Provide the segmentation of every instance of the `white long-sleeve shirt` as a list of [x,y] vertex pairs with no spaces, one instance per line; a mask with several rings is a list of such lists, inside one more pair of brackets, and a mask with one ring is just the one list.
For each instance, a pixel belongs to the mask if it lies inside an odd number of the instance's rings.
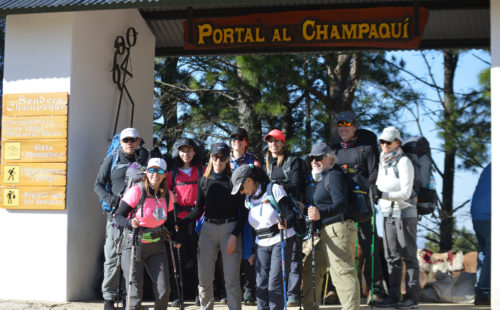
[[399,175],[399,179],[396,175],[394,167],[385,167],[382,162],[380,162],[376,184],[378,188],[382,193],[382,197],[379,201],[379,205],[381,209],[382,214],[386,217],[390,216],[399,218],[400,217],[417,217],[416,205],[414,197],[412,197],[414,180],[414,168],[412,162],[407,156],[402,156],[397,163],[397,168]]

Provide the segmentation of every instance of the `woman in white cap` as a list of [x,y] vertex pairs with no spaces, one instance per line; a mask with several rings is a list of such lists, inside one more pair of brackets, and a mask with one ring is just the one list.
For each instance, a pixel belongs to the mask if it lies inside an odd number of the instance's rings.
[[229,163],[230,148],[225,143],[216,143],[212,147],[208,166],[203,176],[198,182],[196,206],[193,211],[180,222],[181,225],[199,217],[205,212],[205,219],[200,232],[198,247],[198,273],[200,304],[201,309],[214,309],[214,297],[213,286],[215,267],[218,253],[221,253],[228,308],[232,310],[241,310],[240,267],[242,253],[240,233],[247,218],[248,211],[244,208],[242,196],[231,196],[231,186],[230,181],[231,171]]
[[[139,182],[126,191],[120,203],[116,216],[116,221],[124,230],[124,242],[122,256],[122,266],[125,278],[132,280],[131,291],[127,292],[130,305],[127,305],[127,309],[141,309],[141,304],[143,293],[144,267],[146,267],[153,281],[155,300],[155,309],[167,309],[170,290],[168,263],[165,244],[167,219],[167,212],[173,208],[173,201],[172,194],[168,189],[166,179],[166,162],[160,158],[151,158],[148,162],[145,177]],[[131,253],[134,240],[132,230],[138,233],[139,243],[135,257],[135,261],[131,262]],[[133,274],[130,279],[130,263],[134,264]]]
[[[389,295],[385,299],[378,303],[376,307],[395,307],[399,309],[409,309],[418,308],[419,280],[419,267],[417,258],[416,233],[418,219],[416,205],[416,196],[413,190],[414,176],[414,168],[411,161],[404,153],[401,146],[401,136],[399,130],[394,127],[386,127],[379,138],[381,150],[378,174],[376,183],[380,209],[384,217],[384,244],[385,256],[388,266],[389,280],[388,287]],[[402,273],[402,264],[404,260],[406,267],[406,277],[405,281],[407,296],[404,300],[399,301]]]
[[[283,187],[275,183],[271,184],[266,173],[262,168],[251,165],[243,165],[235,170],[231,178],[231,183],[233,184],[232,195],[240,193],[246,195],[246,205],[249,210],[248,221],[256,233],[255,246],[256,257],[255,261],[256,281],[256,293],[258,309],[269,309],[276,310],[283,309],[284,305],[282,262],[282,246],[284,246],[284,260],[285,274],[289,273],[293,245],[295,237],[295,231],[293,227],[296,218],[291,201]],[[279,230],[284,230],[284,239],[282,244]],[[274,207],[267,192],[271,193],[276,205]],[[277,211],[277,205],[281,213]]]

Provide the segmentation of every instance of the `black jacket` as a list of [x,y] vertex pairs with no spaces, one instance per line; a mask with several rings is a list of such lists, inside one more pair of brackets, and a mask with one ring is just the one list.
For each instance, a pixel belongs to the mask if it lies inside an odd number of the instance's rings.
[[[100,168],[94,185],[94,192],[98,195],[99,199],[105,201],[116,209],[126,186],[125,181],[126,170],[130,164],[137,161],[141,165],[146,166],[149,158],[149,153],[147,149],[141,147],[137,149],[134,155],[129,155],[123,152],[120,146],[118,150],[118,160],[112,172],[111,167],[114,156],[110,155],[105,159]],[[106,189],[106,184],[109,184],[110,191]]]
[[277,162],[278,158],[270,157],[271,171],[270,180],[283,186],[283,187],[287,193],[292,196],[299,201],[303,201],[303,189],[305,185],[306,172],[299,157],[293,157],[290,167],[291,169],[289,180],[285,183],[285,174],[283,173],[283,169],[284,163],[288,160],[289,154],[286,154],[283,163],[280,167],[277,166]]
[[183,219],[181,221],[182,224],[196,219],[200,217],[205,210],[205,219],[214,219],[221,220],[225,219],[238,218],[238,222],[232,233],[233,235],[238,236],[248,218],[248,211],[244,205],[244,196],[239,194],[235,195],[231,195],[231,189],[230,178],[225,173],[217,174],[212,171],[206,185],[206,196],[200,185],[204,177],[199,178],[198,183],[196,205],[192,212]]
[[316,185],[316,189],[313,196],[314,204],[320,211],[321,219],[322,224],[326,225],[354,218],[349,208],[347,186],[345,178],[338,166],[334,166],[333,168],[325,172],[321,181]]

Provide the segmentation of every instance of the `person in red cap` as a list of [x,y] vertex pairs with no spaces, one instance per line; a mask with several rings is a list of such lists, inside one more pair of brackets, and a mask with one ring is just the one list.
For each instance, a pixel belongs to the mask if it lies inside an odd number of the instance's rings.
[[[271,182],[279,184],[283,186],[286,192],[296,200],[303,201],[303,190],[305,187],[305,167],[304,163],[299,157],[293,156],[286,151],[285,143],[286,141],[284,133],[277,129],[272,129],[264,138],[268,145],[268,150],[266,154],[266,170]],[[300,285],[302,280],[301,270],[302,266],[301,251],[302,246],[301,239],[297,237],[293,244],[292,259],[288,281],[288,290],[287,295],[288,299],[287,306],[299,306],[301,293]]]

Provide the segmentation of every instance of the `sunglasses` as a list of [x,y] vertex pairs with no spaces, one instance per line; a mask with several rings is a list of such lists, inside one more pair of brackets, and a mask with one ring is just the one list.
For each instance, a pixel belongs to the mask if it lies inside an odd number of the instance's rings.
[[350,127],[354,124],[351,122],[342,121],[337,123],[337,127]]
[[147,171],[151,174],[157,173],[161,175],[165,174],[165,170],[161,168],[148,168]]
[[243,136],[235,135],[236,136],[232,136],[231,139],[233,141],[237,141],[235,140],[242,141],[245,139]]
[[392,144],[392,141],[390,141],[380,140],[380,144],[383,145],[383,144],[390,145]]
[[227,157],[222,155],[220,156],[215,155],[211,155],[211,157],[214,162],[218,160],[220,161],[224,161],[228,158]]
[[325,155],[320,155],[318,156],[310,156],[311,160],[312,161],[316,161],[318,162],[323,160],[324,156]]
[[127,143],[132,142],[130,143],[134,143],[139,139],[137,138],[125,137],[127,138],[122,139],[122,142]]

